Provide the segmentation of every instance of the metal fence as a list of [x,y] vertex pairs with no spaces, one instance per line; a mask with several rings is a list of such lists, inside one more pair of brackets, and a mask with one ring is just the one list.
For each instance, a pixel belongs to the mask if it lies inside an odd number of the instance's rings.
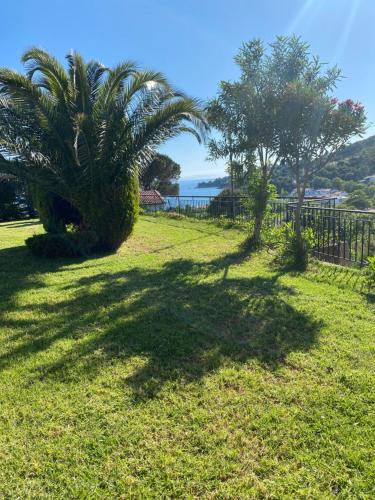
[[312,254],[321,260],[347,266],[355,264],[362,266],[367,264],[367,257],[375,254],[375,212],[336,209],[320,207],[312,207],[304,206],[301,215],[301,223],[304,228],[310,227],[314,230],[315,244]]
[[247,197],[233,196],[234,197],[226,196],[166,196],[165,201],[164,211],[173,211],[186,216],[202,219],[214,219],[223,218],[249,220],[251,216]]
[[[303,229],[309,227],[313,229],[315,237],[315,245],[312,252],[318,259],[342,265],[357,265],[362,266],[367,264],[367,257],[375,254],[375,212],[370,212],[355,210],[345,210],[336,208],[336,198],[306,198],[301,213],[301,221]],[[143,209],[150,212],[163,211],[200,219],[224,219],[242,221],[251,221],[252,215],[248,197],[243,196],[166,196],[163,204],[151,205],[143,205]],[[280,197],[270,202],[270,213],[267,219],[267,223],[274,226],[279,226],[289,222],[293,225],[295,218],[296,197]]]
[[[250,207],[249,198],[245,196],[201,196],[164,196],[164,203],[148,203],[141,206],[145,211],[152,212],[162,211],[175,213],[189,217],[201,219],[216,219],[225,218],[244,221],[253,219]],[[296,197],[280,197],[270,202],[271,211],[275,218],[274,224],[278,224],[285,221],[288,205],[296,201]],[[326,206],[335,207],[336,198],[306,198],[306,203],[310,206]]]

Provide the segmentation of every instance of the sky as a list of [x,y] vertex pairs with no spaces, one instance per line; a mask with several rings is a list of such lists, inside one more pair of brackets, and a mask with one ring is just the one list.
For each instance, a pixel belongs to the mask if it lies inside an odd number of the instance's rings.
[[[336,93],[339,98],[350,98],[361,101],[365,106],[369,123],[367,135],[375,134],[375,0],[1,0],[0,66],[21,70],[20,57],[24,50],[32,46],[43,47],[61,59],[72,49],[79,51],[86,59],[95,59],[109,66],[124,60],[135,60],[141,67],[162,71],[175,86],[204,101],[214,96],[221,80],[235,80],[239,74],[233,59],[243,42],[258,37],[270,44],[279,35],[295,33],[311,45],[311,53],[319,55],[322,61],[330,65],[338,64],[345,77],[340,83]],[[170,141],[161,149],[181,165],[183,178],[211,178],[223,175],[225,167],[223,162],[214,163],[206,161],[207,151],[204,145],[199,145],[193,137],[184,135]]]

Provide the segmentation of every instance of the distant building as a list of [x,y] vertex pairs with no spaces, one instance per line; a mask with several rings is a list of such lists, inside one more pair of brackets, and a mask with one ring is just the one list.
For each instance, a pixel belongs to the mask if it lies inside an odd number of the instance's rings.
[[147,191],[142,190],[140,193],[140,207],[148,211],[159,211],[164,209],[165,204],[165,200],[157,190],[145,190]]
[[[315,189],[311,188],[307,188],[305,194],[305,198],[336,198],[336,204],[340,204],[342,202],[348,197],[348,193],[344,191],[341,191],[328,188]],[[296,189],[294,189],[289,196],[296,196]]]

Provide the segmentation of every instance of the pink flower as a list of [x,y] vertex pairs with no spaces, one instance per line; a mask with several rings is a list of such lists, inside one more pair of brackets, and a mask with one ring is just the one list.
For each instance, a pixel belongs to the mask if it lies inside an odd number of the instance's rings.
[[331,99],[331,103],[332,105],[336,105],[338,103],[338,99],[339,98],[335,97]]

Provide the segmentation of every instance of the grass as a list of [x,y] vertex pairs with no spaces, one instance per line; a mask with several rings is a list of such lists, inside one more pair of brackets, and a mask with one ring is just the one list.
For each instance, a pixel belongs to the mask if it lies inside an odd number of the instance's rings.
[[281,272],[272,267],[268,254],[243,255],[239,249],[244,236],[239,230],[221,229],[209,223],[142,216],[134,235],[117,254],[86,260],[38,260],[28,255],[22,241],[42,228],[35,222],[0,223],[0,498],[326,498],[375,498],[374,410],[375,396],[374,305],[349,285],[332,282],[316,269],[303,274]]

